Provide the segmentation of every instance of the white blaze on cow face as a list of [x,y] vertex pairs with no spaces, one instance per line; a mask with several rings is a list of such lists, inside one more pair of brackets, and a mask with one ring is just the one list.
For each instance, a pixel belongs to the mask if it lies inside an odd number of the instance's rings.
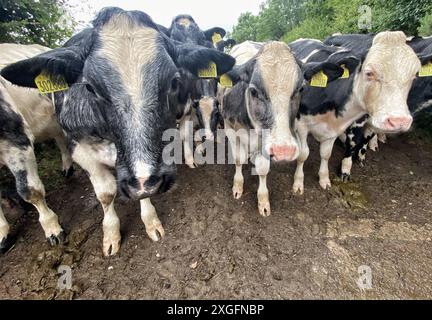
[[161,49],[158,30],[141,25],[127,16],[121,14],[112,17],[100,30],[100,48],[96,51],[95,56],[107,62],[106,70],[112,74],[111,78],[106,76],[92,81],[102,82],[113,108],[108,110],[113,131],[118,131],[119,139],[117,149],[123,153],[120,165],[129,169],[130,177],[125,176],[120,179],[127,179],[131,195],[138,198],[156,193],[162,182],[162,177],[157,177],[160,164],[159,158],[162,152],[161,144],[164,120],[169,111],[164,109],[163,101],[159,101],[159,93],[160,87],[158,71],[162,68],[164,63],[171,63],[170,68],[164,70],[176,70],[172,61],[162,56],[168,54]]
[[[269,136],[265,135],[263,144],[266,151],[275,161],[291,161],[296,160],[299,154],[299,146],[295,135],[293,126],[295,117],[299,106],[298,91],[298,86],[302,79],[302,75],[299,67],[290,49],[285,43],[279,42],[270,42],[263,46],[256,59],[256,67],[257,77],[253,76],[247,95],[247,105],[249,116],[254,127],[258,130],[266,129],[269,130]],[[259,84],[255,78],[259,79]]]
[[355,95],[371,117],[371,123],[375,130],[379,132],[399,132],[409,130],[413,121],[407,103],[408,96],[412,83],[420,69],[421,64],[414,52],[406,43],[406,35],[402,32],[384,32],[377,35],[363,65],[362,69],[357,77],[353,95]]

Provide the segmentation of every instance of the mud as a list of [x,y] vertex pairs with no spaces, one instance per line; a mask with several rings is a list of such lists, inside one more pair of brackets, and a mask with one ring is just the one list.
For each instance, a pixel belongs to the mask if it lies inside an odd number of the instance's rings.
[[[302,299],[317,298],[346,299],[431,298],[432,291],[432,143],[415,137],[401,136],[390,140],[378,153],[369,154],[367,167],[354,166],[352,182],[344,184],[333,174],[333,188],[327,192],[321,191],[317,179],[319,164],[317,145],[311,142],[311,158],[305,166],[305,196],[294,196],[291,191],[295,164],[275,165],[268,180],[272,209],[272,216],[264,219],[258,214],[256,197],[257,177],[249,176],[250,168],[245,169],[245,194],[241,200],[234,200],[231,191],[234,166],[205,166],[194,170],[180,166],[177,187],[167,194],[156,197],[154,201],[167,235],[161,243],[149,241],[139,215],[139,204],[118,199],[116,207],[121,219],[123,240],[120,256],[107,259],[102,256],[102,210],[96,199],[86,175],[80,169],[68,181],[60,177],[60,162],[53,164],[46,160],[47,156],[55,153],[44,148],[41,175],[48,189],[47,202],[57,212],[69,236],[65,246],[50,248],[38,223],[35,210],[4,199],[4,212],[13,227],[16,245],[0,259],[0,299],[221,299]],[[58,290],[58,266],[69,266],[72,271],[72,289]],[[331,171],[336,174],[343,149],[336,147],[331,162]],[[0,172],[3,189],[10,187],[11,179],[4,169]],[[364,268],[371,271],[371,283],[358,281]]]

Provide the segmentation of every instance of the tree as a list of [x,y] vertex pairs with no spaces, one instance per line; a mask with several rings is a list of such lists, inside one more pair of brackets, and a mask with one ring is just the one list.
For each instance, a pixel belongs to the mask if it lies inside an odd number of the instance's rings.
[[258,21],[258,17],[249,12],[241,14],[239,18],[237,25],[233,29],[232,36],[238,44],[247,40],[257,41],[257,33]]
[[65,39],[69,38],[72,34],[75,23],[68,12],[70,8],[65,0],[0,0],[0,42],[10,42],[24,44],[39,44],[50,47],[55,47],[60,45]]
[[432,11],[431,13],[425,16],[421,21],[421,26],[419,27],[418,32],[420,36],[431,36],[432,34]]
[[399,30],[403,31],[408,35],[417,35],[423,17],[432,10],[432,2],[428,0],[369,0],[368,3],[373,9],[373,29],[377,32],[385,30]]

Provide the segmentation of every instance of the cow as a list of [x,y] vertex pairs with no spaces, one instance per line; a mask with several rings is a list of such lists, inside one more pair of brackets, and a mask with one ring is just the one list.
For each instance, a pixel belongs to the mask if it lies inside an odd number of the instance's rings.
[[[323,61],[327,60],[336,61],[346,69],[344,76],[337,80],[323,87],[308,87],[303,91],[297,125],[301,143],[301,150],[296,171],[293,192],[304,194],[304,180],[303,165],[309,155],[309,149],[307,143],[307,138],[310,132],[320,143],[321,166],[319,171],[320,185],[323,189],[331,188],[331,182],[329,177],[328,162],[330,158],[335,140],[345,132],[352,123],[367,115],[369,116],[368,122],[375,131],[382,133],[395,133],[408,131],[412,125],[413,119],[409,111],[407,103],[408,96],[412,83],[420,69],[421,64],[415,53],[406,43],[406,35],[402,32],[381,32],[374,37],[370,48],[363,56],[352,50],[326,45],[316,40],[301,40],[293,42],[290,46],[298,58],[304,62]],[[342,175],[347,173],[345,166],[350,168],[352,164],[345,161],[342,167]]]
[[[39,220],[49,243],[53,245],[61,243],[64,239],[64,233],[57,216],[47,205],[45,198],[45,189],[38,175],[37,166],[34,150],[34,143],[49,140],[55,140],[61,152],[64,175],[68,177],[73,173],[72,159],[68,151],[65,137],[55,115],[55,109],[51,97],[39,94],[38,90],[16,87],[0,76],[0,167],[5,164],[15,177],[18,194],[27,202],[32,204],[38,210]],[[37,45],[0,44],[0,69],[8,64],[44,53],[52,49]],[[12,243],[8,238],[9,226],[0,205],[0,251],[7,250]]]
[[[378,151],[378,141],[386,143],[386,135],[380,133],[376,133],[368,123],[367,119],[364,118],[352,124],[347,130],[345,134],[345,157],[342,163],[343,172],[341,178],[345,181],[350,179],[351,173],[352,157],[357,158],[363,166],[368,148],[374,151]],[[409,109],[414,116],[423,110],[432,106],[432,78],[430,74],[429,76],[419,76],[415,79],[408,97],[408,103]],[[324,42],[325,44],[347,48],[362,54],[366,53],[372,45],[374,34],[348,34],[334,36],[327,38]],[[408,44],[418,56],[423,66],[426,65],[432,61],[432,37],[423,38],[421,37],[410,37],[406,39]]]
[[[326,62],[305,65],[297,61],[290,49],[284,42],[270,42],[263,44],[256,43],[252,46],[249,42],[233,47],[232,53],[244,53],[251,49],[247,56],[252,57],[248,60],[235,56],[242,64],[238,65],[228,74],[235,85],[224,90],[221,106],[221,110],[227,135],[236,167],[232,191],[235,199],[239,199],[243,196],[244,184],[242,167],[250,158],[255,165],[256,172],[259,177],[258,200],[259,213],[266,218],[271,212],[267,182],[267,176],[270,169],[270,158],[276,162],[293,161],[297,159],[300,149],[294,123],[299,106],[301,91],[304,85],[304,80],[308,81],[313,74],[322,70],[328,74],[329,79],[335,79],[343,74],[343,69],[338,66]],[[260,139],[252,139],[253,132]]]
[[[93,21],[91,29],[67,42],[66,46],[8,66],[2,70],[1,75],[16,85],[34,88],[34,78],[41,73],[46,74],[55,81],[62,79],[68,83],[70,89],[56,94],[56,112],[61,125],[70,141],[69,146],[74,161],[86,170],[104,212],[103,227],[103,254],[111,257],[119,252],[121,238],[120,231],[120,222],[114,207],[114,201],[118,190],[127,198],[141,201],[141,217],[145,225],[147,233],[152,240],[157,241],[164,236],[165,232],[149,197],[166,192],[174,185],[176,173],[175,163],[164,162],[164,150],[170,141],[163,141],[164,130],[176,128],[176,115],[179,107],[184,105],[182,70],[186,70],[196,75],[211,62],[215,63],[219,74],[223,74],[232,69],[235,59],[216,50],[191,44],[178,44],[167,37],[146,13],[139,11],[128,11],[115,7],[101,9]],[[110,169],[115,168],[116,178]]]
[[227,32],[222,28],[218,27],[214,27],[205,31],[201,30],[191,15],[183,14],[175,17],[169,29],[166,29],[166,34],[171,37],[171,39],[184,43],[191,43],[216,49],[222,52],[236,44],[233,39],[223,40]]
[[[197,78],[185,72],[184,78],[189,80],[185,86],[189,97],[187,105],[183,108],[184,112],[178,115],[178,119],[180,134],[184,144],[184,151],[185,163],[191,168],[197,167],[194,157],[193,144],[194,139],[197,144],[197,150],[202,149],[202,141],[214,141],[217,129],[220,125],[222,121],[219,110],[219,103],[217,99],[217,89],[218,87],[216,79]],[[206,31],[202,31],[190,15],[179,15],[174,18],[170,27],[167,31],[172,40],[182,43],[188,43],[210,47],[217,46],[223,50],[222,45],[224,43],[222,39],[226,33],[222,28],[213,28]],[[214,38],[217,42],[212,39],[216,33],[220,37]],[[192,129],[188,126],[192,123]]]

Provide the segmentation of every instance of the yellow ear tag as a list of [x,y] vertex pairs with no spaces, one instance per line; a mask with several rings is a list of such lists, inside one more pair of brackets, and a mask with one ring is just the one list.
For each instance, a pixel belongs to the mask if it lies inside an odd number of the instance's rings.
[[233,83],[231,78],[230,78],[228,74],[225,74],[221,76],[219,82],[220,83],[222,87],[228,88],[232,88],[233,87]]
[[42,94],[46,94],[51,93],[67,90],[69,88],[68,85],[63,77],[53,77],[48,74],[44,73],[41,74],[35,78],[35,83],[37,87]]
[[321,71],[314,75],[311,80],[310,82],[310,86],[315,87],[320,87],[324,88],[327,87],[328,79],[327,74],[326,76],[322,70]]
[[423,65],[419,73],[419,77],[427,77],[432,76],[432,62],[426,63],[428,64]]
[[341,75],[340,79],[348,79],[350,77],[350,73],[348,67],[347,69],[345,65],[341,65],[341,66],[344,70],[344,72],[342,76]]
[[214,33],[212,37],[212,41],[214,45],[218,43],[223,40],[222,36],[218,33]]
[[204,69],[198,70],[198,76],[201,78],[216,78],[217,76],[217,68],[216,63],[212,62],[210,62],[208,68]]

